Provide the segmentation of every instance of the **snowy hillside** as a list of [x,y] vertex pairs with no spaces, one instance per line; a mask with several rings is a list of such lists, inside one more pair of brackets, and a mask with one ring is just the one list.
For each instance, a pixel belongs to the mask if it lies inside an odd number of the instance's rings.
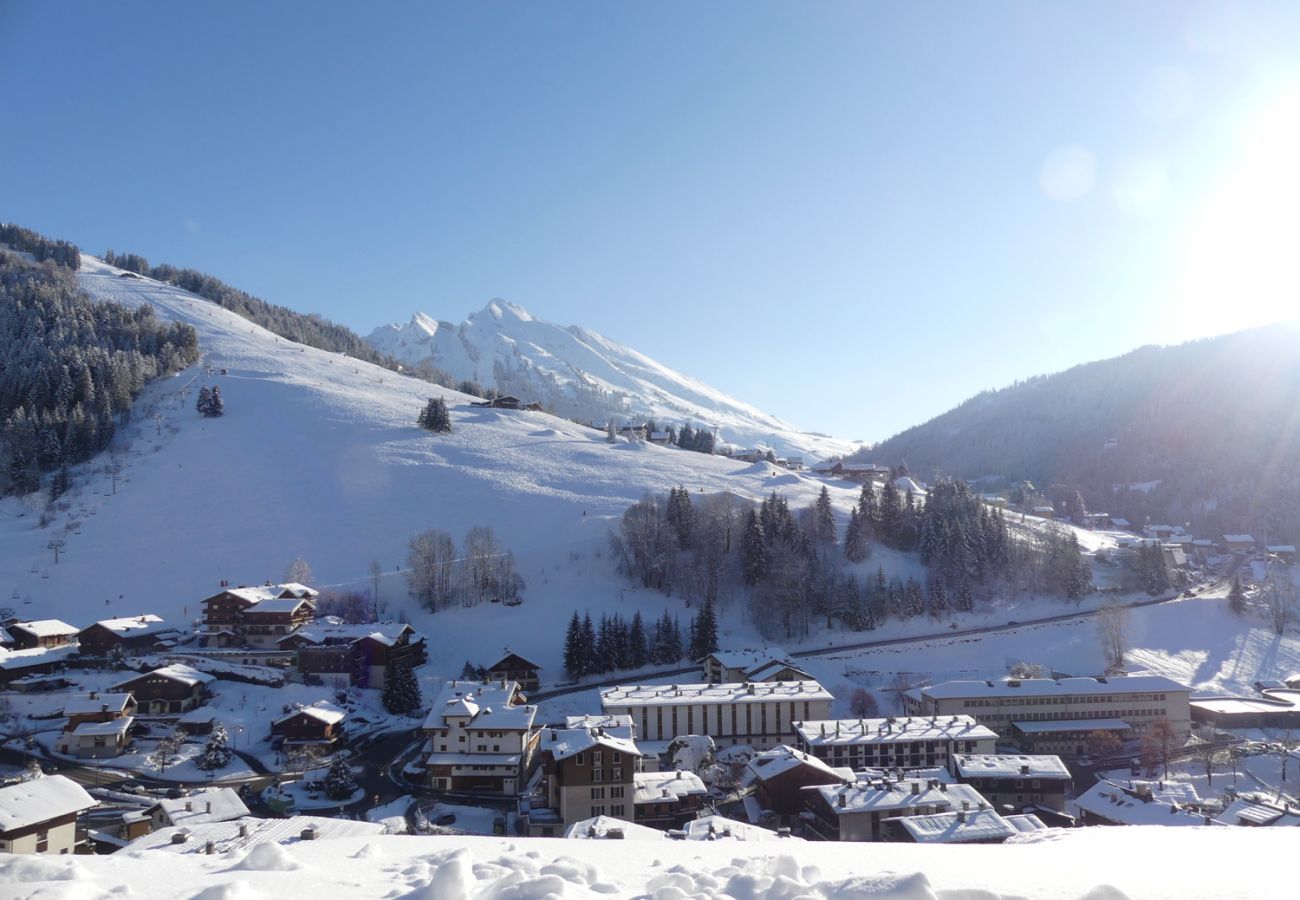
[[806,432],[675,371],[622,344],[577,326],[565,327],[537,319],[516,304],[495,300],[457,326],[418,312],[409,323],[380,326],[367,339],[378,350],[412,366],[426,361],[459,380],[471,380],[527,401],[536,400],[563,416],[588,421],[653,419],[661,425],[717,426],[722,440],[747,448],[758,446],[770,447],[777,456],[800,455],[811,461],[854,451],[852,443]]
[[[228,311],[167,284],[133,277],[86,256],[78,279],[93,296],[129,304],[152,304],[162,318],[186,320],[199,331],[202,363],[146,388],[114,445],[122,466],[114,494],[108,453],[73,471],[73,484],[52,522],[41,528],[43,495],[0,500],[0,605],[13,605],[21,617],[56,616],[81,625],[102,617],[154,612],[172,620],[196,616],[200,599],[215,592],[223,579],[235,584],[280,580],[295,557],[306,558],[319,585],[369,590],[371,561],[381,563],[381,597],[431,635],[434,665],[458,672],[467,655],[485,662],[507,642],[554,668],[564,623],[573,609],[638,608],[653,616],[667,607],[688,616],[679,600],[635,591],[614,573],[607,556],[607,530],[626,507],[645,493],[680,484],[694,492],[727,490],[754,498],[778,488],[795,504],[810,504],[822,482],[800,474],[667,447],[606,443],[604,434],[543,413],[481,410],[467,405],[469,398],[350,358],[290,343]],[[460,538],[475,524],[490,525],[516,557],[527,586],[521,608],[490,605],[429,615],[410,607],[402,574],[411,536],[434,527]],[[426,398],[436,393],[447,397],[455,429],[451,435],[430,435],[413,424]],[[221,419],[202,419],[193,407],[203,385],[221,385],[226,412]],[[832,487],[836,503],[845,511],[856,493],[852,484]],[[49,542],[63,540],[57,565]]]

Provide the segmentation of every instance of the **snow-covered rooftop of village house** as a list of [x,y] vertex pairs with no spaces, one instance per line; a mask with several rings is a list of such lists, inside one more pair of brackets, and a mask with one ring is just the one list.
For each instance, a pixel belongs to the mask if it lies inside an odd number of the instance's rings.
[[94,807],[98,803],[79,784],[61,775],[51,775],[0,788],[0,833],[6,833]]
[[134,721],[134,717],[127,716],[102,722],[89,721],[80,723],[69,733],[75,737],[89,736],[122,736],[130,729]]
[[175,626],[169,626],[161,617],[151,614],[145,614],[139,616],[99,620],[95,624],[117,634],[129,637],[142,636],[175,630]]
[[1226,543],[1254,543],[1254,537],[1248,534],[1226,534],[1222,536]]
[[8,650],[0,649],[0,669],[8,671],[15,671],[64,660],[78,654],[78,647],[74,644],[52,647],[38,647],[19,650]]
[[897,820],[897,824],[907,831],[916,843],[934,844],[945,843],[1000,842],[1018,833],[1017,829],[992,810],[971,809],[972,810],[903,817]]
[[1016,814],[1003,817],[1006,822],[1021,833],[1028,833],[1047,830],[1048,826],[1036,815],[1032,814]]
[[293,638],[302,638],[317,644],[332,642],[340,643],[356,641],[367,637],[389,646],[393,646],[405,631],[412,627],[406,623],[396,623],[331,624],[318,622],[298,629],[279,639],[277,644]]
[[445,718],[467,718],[476,723],[498,730],[526,730],[532,727],[538,707],[529,704],[511,705],[518,695],[518,682],[506,681],[504,688],[500,682],[485,682],[457,680],[447,682],[433,703],[422,727],[426,730],[446,728]]
[[1283,554],[1288,553],[1294,554],[1297,551],[1295,545],[1285,544],[1279,545],[1270,545],[1266,547],[1267,552],[1272,553],[1279,553]]
[[1026,734],[1049,734],[1065,732],[1108,731],[1127,731],[1133,727],[1125,720],[1117,718],[1100,718],[1094,719],[1045,720],[1041,721],[1017,721],[1013,723],[1015,728]]
[[585,728],[599,728],[610,734],[631,740],[634,736],[633,732],[634,726],[631,716],[624,714],[614,715],[590,714],[588,715],[574,715],[566,716],[563,723],[564,729]]
[[751,681],[764,681],[771,676],[784,669],[790,669],[806,678],[812,678],[808,674],[793,664],[783,660],[774,660],[746,671],[746,678]]
[[603,815],[578,821],[566,829],[564,835],[566,839],[588,840],[609,839],[663,841],[668,839],[667,832],[616,818]]
[[695,795],[706,795],[708,790],[699,776],[691,772],[674,771],[662,772],[638,772],[633,774],[634,786],[634,804],[645,804],[679,800],[685,797]]
[[804,789],[817,791],[833,811],[840,815],[867,812],[877,812],[912,809],[920,807],[944,810],[960,806],[964,800],[972,811],[988,804],[973,787],[962,784],[952,784],[936,779],[918,779],[906,778],[899,780],[870,778],[862,779],[851,785],[824,785]]
[[267,585],[231,588],[225,591],[255,605],[276,599],[281,599],[281,595],[289,595],[285,599],[308,599],[316,597],[318,592],[304,585],[297,583],[285,583],[277,585]]
[[275,720],[276,724],[292,718],[300,714],[305,714],[326,724],[335,724],[343,720],[347,714],[345,710],[327,700],[319,700],[311,704],[300,707]]
[[1287,804],[1280,804],[1267,796],[1243,796],[1231,802],[1217,818],[1219,822],[1229,825],[1237,825],[1279,827],[1291,827],[1300,826],[1300,813]]
[[11,630],[20,630],[39,638],[44,638],[66,636],[76,636],[81,630],[58,619],[43,619],[12,623]]
[[235,790],[227,787],[202,790],[183,798],[160,800],[157,804],[170,824],[176,826],[221,822],[248,816],[250,812]]
[[[206,855],[206,844],[212,842],[215,855],[237,850],[245,850],[268,843],[292,845],[302,840],[302,832],[308,828],[314,829],[314,840],[323,840],[378,835],[384,832],[383,824],[342,819],[307,816],[295,816],[284,819],[245,817],[217,822],[204,822],[163,828],[135,840],[128,845],[126,852],[133,855],[142,851],[164,851],[169,853]],[[173,844],[173,836],[184,832],[186,840]],[[243,825],[245,833],[240,834]]]
[[649,705],[719,704],[776,701],[794,701],[833,700],[832,694],[815,681],[657,685],[626,685],[600,689],[602,704],[605,709]]
[[983,754],[954,755],[953,763],[962,777],[991,777],[995,778],[1018,777],[1058,780],[1068,780],[1072,777],[1058,756],[1051,755]]
[[1162,675],[1130,675],[1100,678],[1096,677],[1073,677],[1057,679],[1043,678],[992,681],[954,680],[914,689],[908,694],[936,699],[995,697],[1110,694],[1144,692],[1188,692],[1189,688]]
[[291,613],[307,602],[309,598],[296,597],[280,598],[263,599],[253,607],[245,611],[245,615],[264,614]]
[[1169,781],[1158,782],[1144,781],[1111,781],[1103,779],[1072,801],[1078,809],[1117,823],[1128,825],[1163,825],[1200,826],[1212,823],[1205,816],[1184,807],[1199,805],[1200,799],[1193,784],[1185,782]]
[[1189,703],[1193,708],[1214,713],[1241,714],[1285,711],[1296,707],[1295,691],[1268,690],[1262,697],[1241,698],[1237,697],[1195,698]]
[[977,740],[996,741],[997,734],[986,726],[978,724],[973,717],[963,715],[946,715],[935,717],[924,716],[868,719],[814,720],[795,722],[795,731],[807,744],[823,746],[830,745],[901,743],[928,740]]
[[146,676],[156,676],[192,686],[198,684],[206,684],[215,681],[215,676],[199,671],[187,665],[177,663],[173,663],[145,673],[136,674],[112,687],[117,688],[125,686],[139,678]]
[[701,662],[705,659],[714,658],[723,668],[747,670],[774,661],[784,661],[789,659],[789,654],[784,649],[774,646],[767,646],[759,648],[744,648],[732,650],[718,650],[702,658]]
[[853,774],[851,770],[835,768],[818,758],[787,745],[779,745],[771,749],[757,753],[748,762],[742,780],[742,786],[746,786],[756,781],[766,781],[800,766],[806,766],[816,770],[831,779],[849,783],[853,782]]
[[599,727],[579,727],[562,729],[547,728],[542,730],[539,748],[550,753],[557,761],[565,759],[599,746],[637,758],[642,755],[633,741],[628,737],[623,737],[605,731]]
[[783,837],[770,830],[758,826],[717,815],[710,815],[689,821],[679,830],[687,841],[705,841],[728,840],[748,842],[782,840],[802,843],[804,839],[787,836]]
[[124,711],[133,698],[130,692],[120,692],[118,693],[106,693],[90,694],[69,698],[63,705],[63,715],[67,716],[95,714],[105,711],[118,712]]

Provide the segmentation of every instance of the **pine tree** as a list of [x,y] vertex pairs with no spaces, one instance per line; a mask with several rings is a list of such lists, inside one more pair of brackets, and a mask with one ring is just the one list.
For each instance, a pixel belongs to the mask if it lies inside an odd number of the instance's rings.
[[565,636],[563,654],[563,665],[570,678],[576,678],[583,674],[581,657],[582,625],[576,609],[570,620]]
[[219,417],[224,415],[224,403],[221,392],[220,387],[214,385],[211,392],[210,401],[210,411],[206,414],[210,417]]
[[864,533],[875,527],[878,520],[878,509],[874,491],[869,482],[862,485],[857,505],[857,510]]
[[936,578],[930,583],[929,594],[929,610],[931,615],[937,618],[943,618],[948,611],[949,604],[946,591],[941,578]]
[[836,539],[836,526],[832,504],[827,487],[823,485],[813,508],[813,537],[816,542],[823,545],[835,544]]
[[410,664],[405,660],[399,660],[388,667],[381,696],[381,700],[388,711],[398,715],[409,715],[421,707],[422,703],[418,680]]
[[692,640],[690,654],[691,660],[697,660],[718,650],[717,625],[716,617],[711,600],[707,598],[692,623]]
[[596,631],[589,613],[585,613],[582,623],[580,647],[580,660],[581,674],[588,674],[599,671],[596,652],[597,648],[597,642]]
[[204,748],[197,762],[198,767],[205,771],[212,772],[225,767],[231,759],[233,752],[229,745],[229,737],[226,728],[219,722],[214,724]]
[[332,800],[339,801],[349,799],[358,788],[346,761],[341,754],[336,755],[325,778],[325,792],[327,797]]
[[1229,607],[1233,613],[1240,616],[1245,614],[1247,609],[1244,591],[1241,584],[1240,575],[1234,575],[1233,582],[1228,597],[1228,601]]
[[195,408],[202,416],[209,416],[211,407],[211,389],[206,386],[202,386],[198,395]]
[[741,542],[742,572],[744,583],[752,588],[765,580],[768,574],[768,561],[764,528],[758,515],[751,509],[748,515]]
[[867,541],[866,528],[857,507],[851,510],[849,519],[844,536],[843,551],[845,558],[852,563],[861,563],[867,558],[869,547]]
[[633,617],[629,633],[629,667],[634,668],[639,668],[646,665],[649,657],[649,649],[644,624],[640,613],[638,610]]

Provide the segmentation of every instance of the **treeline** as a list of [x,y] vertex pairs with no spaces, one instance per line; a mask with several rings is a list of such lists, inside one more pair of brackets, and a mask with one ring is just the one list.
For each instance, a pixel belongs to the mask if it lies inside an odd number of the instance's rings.
[[629,622],[617,613],[602,615],[598,625],[594,623],[589,612],[580,618],[575,610],[566,630],[563,653],[565,671],[573,678],[653,665],[670,665],[685,659],[693,661],[718,650],[716,618],[711,603],[706,603],[689,622],[687,635],[684,639],[678,619],[666,612],[647,629],[638,610]]
[[11,249],[28,253],[38,262],[50,261],[56,265],[75,271],[80,267],[80,254],[77,246],[67,241],[49,239],[34,231],[16,225],[0,223],[0,243],[8,245]]
[[[927,614],[939,618],[974,607],[976,596],[990,597],[1000,591],[1023,590],[1077,600],[1091,589],[1091,568],[1072,531],[1047,527],[1012,534],[1000,511],[991,510],[971,494],[965,483],[945,481],[935,486],[926,501],[893,485],[864,485],[841,536],[827,488],[806,509],[793,510],[784,496],[774,492],[756,506],[726,494],[694,499],[684,488],[673,488],[666,495],[648,496],[629,507],[610,542],[620,571],[645,587],[713,602],[743,590],[753,620],[766,636],[807,636],[814,619],[856,630],[873,629],[885,620]],[[852,566],[867,561],[876,543],[902,551],[917,551],[928,571],[925,579],[887,579],[882,569],[862,584]]]
[[518,604],[525,582],[517,571],[513,554],[500,543],[490,527],[474,526],[467,533],[459,551],[451,534],[432,529],[410,539],[406,574],[410,596],[432,613],[457,605],[468,607],[485,602],[501,602],[511,605]]
[[350,329],[314,313],[303,313],[268,302],[229,285],[210,275],[191,269],[182,269],[166,264],[150,265],[147,259],[137,254],[116,252],[110,249],[105,252],[104,260],[111,265],[180,287],[235,313],[286,339],[322,350],[346,354],[357,359],[418,377],[448,388],[455,386],[452,377],[426,363],[413,367],[405,367],[393,358],[379,352]]
[[7,492],[22,494],[38,489],[42,472],[58,471],[50,489],[57,495],[67,484],[66,467],[89,459],[109,444],[118,426],[128,421],[135,396],[152,379],[183,369],[199,359],[197,332],[189,324],[160,322],[148,305],[132,309],[113,303],[93,301],[77,287],[75,278],[68,269],[36,266],[11,253],[0,253],[0,403]]

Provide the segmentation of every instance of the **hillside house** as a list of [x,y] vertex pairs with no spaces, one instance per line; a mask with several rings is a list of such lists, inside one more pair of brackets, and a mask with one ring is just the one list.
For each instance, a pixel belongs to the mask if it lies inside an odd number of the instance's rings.
[[651,444],[665,445],[670,442],[671,435],[668,431],[660,430],[650,431],[646,438]]
[[[36,647],[20,650],[0,650],[0,688],[25,689],[21,682],[34,682],[40,680],[40,676],[49,675],[64,668],[76,654],[78,649],[75,644],[65,644],[60,646],[46,647]],[[32,683],[30,689],[49,689],[58,685],[52,684],[42,688]]]
[[848,767],[852,769],[897,767],[906,769],[945,766],[953,754],[991,753],[995,751],[997,734],[966,714],[938,717],[893,717],[869,719],[811,720],[796,723],[797,747],[835,768]]
[[472,401],[470,405],[474,407],[495,409],[518,410],[521,408],[522,404],[518,397],[506,395],[493,398],[490,398],[479,401]]
[[1128,531],[1132,529],[1133,526],[1129,520],[1123,517],[1111,516],[1110,519],[1110,526],[1115,529]]
[[75,645],[79,630],[73,626],[56,619],[47,619],[22,622],[12,622],[7,628],[16,650],[59,647],[71,645]]
[[634,822],[650,827],[666,829],[680,827],[696,817],[708,795],[708,790],[699,776],[691,772],[668,771],[664,772],[639,772],[633,774],[634,790],[633,794]]
[[1201,802],[1194,785],[1188,782],[1114,781],[1103,779],[1073,801],[1083,825],[1132,825],[1199,826],[1220,824],[1200,811]]
[[788,654],[783,650],[773,646],[753,650],[747,649],[735,651],[719,650],[700,659],[705,681],[712,684],[728,683],[794,681],[805,681],[812,680],[811,676],[788,661]]
[[381,689],[392,666],[402,661],[415,669],[427,660],[426,641],[409,624],[393,623],[342,624],[315,622],[278,639],[277,646],[296,651],[297,669],[305,675],[336,676],[354,686]]
[[1244,827],[1293,827],[1300,826],[1300,812],[1291,802],[1279,801],[1274,797],[1264,794],[1250,794],[1235,798],[1215,819],[1222,824]]
[[890,467],[867,463],[842,463],[839,477],[862,484],[875,482],[882,483],[888,481],[890,474]]
[[1246,534],[1225,534],[1223,537],[1223,544],[1226,551],[1230,553],[1247,554],[1253,553],[1256,547],[1256,542],[1252,535]]
[[1166,566],[1170,568],[1185,568],[1189,565],[1187,555],[1182,547],[1176,544],[1166,544],[1161,546],[1161,553]]
[[1044,806],[1062,813],[1066,810],[1066,799],[1071,793],[1073,782],[1069,771],[1057,756],[1039,755],[954,754],[949,760],[949,770],[959,782],[972,786],[996,811],[1007,805],[1018,811],[1027,807]]
[[134,696],[140,715],[160,715],[182,713],[195,709],[204,702],[209,685],[215,680],[213,676],[184,665],[174,663],[120,682],[111,688],[115,691],[128,691]]
[[345,710],[326,700],[319,700],[309,705],[300,707],[275,720],[271,727],[271,736],[279,739],[285,749],[309,745],[328,751],[340,743],[344,735]]
[[189,826],[234,820],[250,815],[249,810],[236,791],[228,787],[201,790],[182,798],[159,800],[148,811],[154,829],[182,825]]
[[104,760],[114,758],[125,752],[131,741],[130,732],[135,720],[131,715],[102,721],[83,721],[75,726],[71,726],[59,737],[58,748],[61,753],[84,759]]
[[809,788],[805,793],[805,811],[801,817],[808,838],[832,841],[872,842],[884,840],[889,826],[886,822],[903,816],[932,815],[962,809],[969,811],[985,807],[984,801],[974,789],[966,785],[952,783],[940,778],[897,777],[865,771],[856,783],[825,785]]
[[843,477],[844,469],[844,464],[840,461],[815,464],[811,469],[812,474],[822,477],[837,478]]
[[72,728],[84,722],[105,722],[136,715],[136,701],[130,692],[103,693],[91,692],[84,696],[71,698],[64,703],[63,713],[68,719],[67,727]]
[[487,668],[489,680],[500,682],[517,682],[520,690],[527,693],[538,690],[540,665],[531,661],[512,651],[507,647],[504,656]]
[[[855,777],[851,769],[832,767],[822,760],[787,745],[780,745],[772,749],[758,753],[749,760],[741,780],[741,789],[752,788],[758,809],[772,813],[782,824],[790,825],[805,809],[805,788],[813,786],[854,783]],[[746,808],[751,807],[747,797]]]
[[523,775],[530,769],[541,735],[534,725],[537,707],[525,703],[517,682],[486,682],[455,680],[448,682],[433,703],[422,727],[426,740],[423,750],[424,764],[430,787],[436,790],[461,790],[515,795],[521,791]]
[[96,806],[97,802],[77,783],[61,775],[51,775],[0,788],[0,853],[29,854],[72,855],[76,845],[76,821],[80,814]]
[[134,617],[101,620],[80,631],[78,638],[81,656],[106,657],[111,652],[118,650],[129,656],[159,651],[173,645],[180,632],[156,615],[145,614]]
[[578,821],[606,815],[626,819],[633,816],[634,777],[641,754],[632,738],[631,718],[573,717],[562,727],[545,727],[540,730],[538,754],[542,776],[541,796],[529,804],[529,834],[533,836],[556,836]]
[[282,637],[313,621],[317,591],[296,583],[251,587],[228,588],[203,600],[203,623],[199,636],[200,647],[230,647],[247,646],[272,649]]
[[788,682],[651,685],[627,685],[601,689],[602,710],[609,715],[630,715],[637,729],[638,741],[663,741],[690,734],[709,735],[720,746],[750,745],[758,751],[794,742],[796,721],[827,718],[833,696],[815,680]]
[[1286,565],[1294,565],[1296,557],[1296,546],[1287,544],[1285,545],[1270,545],[1266,547],[1266,551],[1271,559]]

